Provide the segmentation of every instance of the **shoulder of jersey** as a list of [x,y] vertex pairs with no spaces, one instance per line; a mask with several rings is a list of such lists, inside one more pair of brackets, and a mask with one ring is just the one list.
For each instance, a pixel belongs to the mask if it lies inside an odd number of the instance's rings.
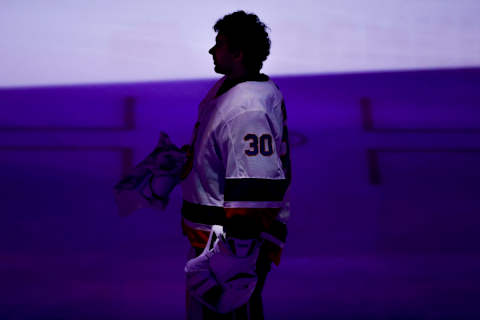
[[213,98],[225,80],[227,76],[223,76],[215,82],[215,84],[211,87],[206,96],[204,100],[209,100]]
[[275,104],[280,103],[282,99],[281,93],[275,84],[271,80],[262,82],[256,81],[249,81],[238,84],[225,93],[223,98],[219,102],[221,105],[222,114],[224,115],[225,120],[231,119],[245,112],[254,111],[269,112],[268,108]]

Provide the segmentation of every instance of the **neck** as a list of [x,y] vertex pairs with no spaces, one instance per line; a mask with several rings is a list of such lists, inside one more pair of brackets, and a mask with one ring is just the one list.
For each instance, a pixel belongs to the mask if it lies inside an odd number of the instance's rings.
[[257,77],[259,73],[245,73],[247,74],[237,75],[227,75],[227,79],[234,82],[239,81],[250,79],[253,79]]
[[242,67],[242,68],[235,69],[229,74],[227,74],[227,77],[229,80],[236,81],[240,80],[254,77],[258,75],[260,73],[258,72],[250,72],[246,70],[246,69]]

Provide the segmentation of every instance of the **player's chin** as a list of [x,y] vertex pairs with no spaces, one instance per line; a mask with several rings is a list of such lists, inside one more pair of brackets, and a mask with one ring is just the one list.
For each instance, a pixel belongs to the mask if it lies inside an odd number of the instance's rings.
[[225,70],[224,72],[221,68],[220,69],[218,65],[215,65],[214,70],[216,73],[221,74],[225,74]]

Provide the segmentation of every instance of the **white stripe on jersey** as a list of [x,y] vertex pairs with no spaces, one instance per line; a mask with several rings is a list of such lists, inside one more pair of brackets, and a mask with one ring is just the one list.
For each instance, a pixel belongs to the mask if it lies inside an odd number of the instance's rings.
[[227,201],[223,204],[225,208],[283,208],[286,204],[282,201],[277,202],[273,201]]

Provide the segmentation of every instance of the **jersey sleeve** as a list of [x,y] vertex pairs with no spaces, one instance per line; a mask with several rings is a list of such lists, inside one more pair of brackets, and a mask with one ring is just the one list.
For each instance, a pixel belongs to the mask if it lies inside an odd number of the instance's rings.
[[238,238],[251,238],[262,237],[281,249],[286,239],[286,226],[276,218],[284,206],[284,196],[289,183],[281,158],[282,152],[282,122],[271,118],[263,111],[247,111],[225,123],[221,137],[220,150],[225,169],[224,194],[224,207],[226,219],[225,231],[232,236]]
[[265,179],[282,179],[285,177],[279,156],[277,144],[279,140],[279,128],[275,128],[275,124],[264,111],[247,111],[226,122],[224,128],[222,135],[223,142],[222,155],[223,160],[226,171],[225,175],[226,179],[256,178]]

